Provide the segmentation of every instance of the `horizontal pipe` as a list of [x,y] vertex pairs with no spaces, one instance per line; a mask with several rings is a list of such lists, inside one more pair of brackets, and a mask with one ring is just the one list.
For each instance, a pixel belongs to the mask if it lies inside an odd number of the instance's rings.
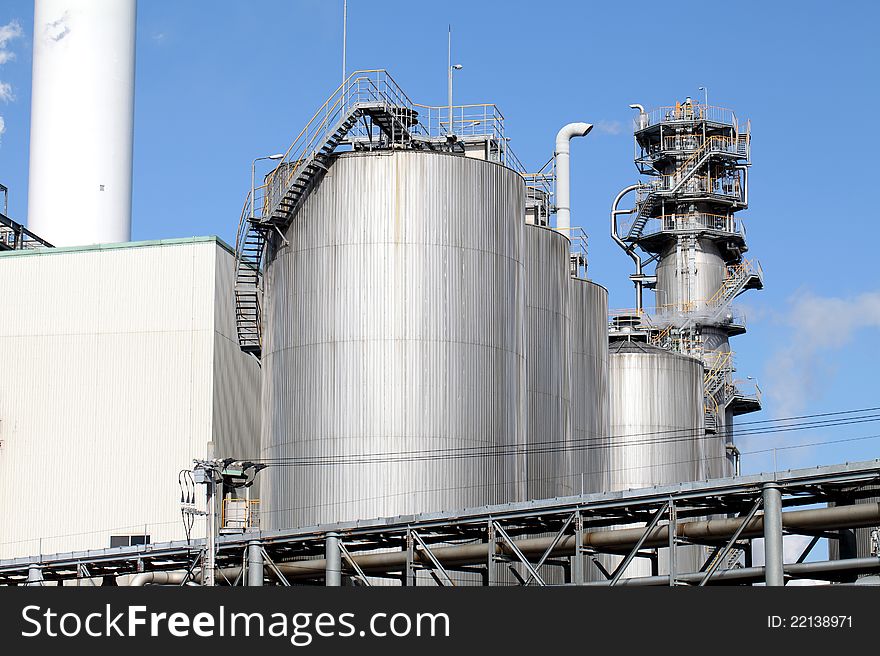
[[[782,516],[783,528],[793,532],[865,527],[880,523],[880,503],[872,503],[785,512]],[[677,529],[677,536],[693,540],[718,540],[731,537],[743,520],[731,517],[679,523]],[[644,532],[644,528],[593,531],[583,534],[583,545],[600,551],[618,551],[632,548]],[[484,544],[467,544],[433,548],[432,553],[444,565],[456,566],[485,563],[488,547]],[[352,555],[354,560],[366,573],[398,570],[406,566],[406,552],[384,552]],[[314,579],[323,576],[326,566],[325,559],[278,563],[279,570],[288,578],[301,579]],[[519,539],[515,545],[527,556],[541,556],[552,543],[553,537]],[[668,526],[662,525],[651,531],[644,543],[644,547],[660,547],[668,545]],[[550,556],[574,556],[576,536],[566,536],[557,543]],[[756,515],[741,533],[741,538],[757,538],[763,535],[763,515]],[[496,554],[514,555],[507,545],[496,544]],[[417,562],[430,565],[428,558],[416,550],[414,555]],[[238,568],[231,568],[226,575],[230,580],[237,575]]]
[[[801,563],[784,564],[783,570],[786,577],[800,579],[809,578],[832,581],[837,573],[864,572],[880,570],[880,557]],[[725,583],[746,583],[763,581],[766,575],[764,566],[725,570],[713,574],[710,583],[718,584]],[[665,586],[669,584],[669,576],[635,577],[618,581],[617,585],[634,586]],[[677,575],[675,581],[685,583],[698,583],[703,576],[703,572]],[[588,587],[610,586],[610,581],[600,581],[581,584]]]

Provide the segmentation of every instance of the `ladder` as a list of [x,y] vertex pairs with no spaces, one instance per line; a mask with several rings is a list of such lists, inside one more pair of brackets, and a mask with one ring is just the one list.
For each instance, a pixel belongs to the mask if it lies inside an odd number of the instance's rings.
[[[265,184],[250,191],[240,217],[236,238],[235,261],[235,278],[236,328],[240,348],[258,359],[262,356],[262,291],[266,248],[273,232],[283,233],[310,189],[329,165],[331,156],[355,129],[370,147],[375,136],[383,141],[375,146],[413,145],[434,148],[427,132],[418,122],[418,113],[413,104],[385,71],[363,71],[354,73],[331,95],[296,138],[277,168],[268,176]],[[357,126],[362,119],[371,123],[363,128]],[[374,135],[373,125],[378,129],[380,135]]]

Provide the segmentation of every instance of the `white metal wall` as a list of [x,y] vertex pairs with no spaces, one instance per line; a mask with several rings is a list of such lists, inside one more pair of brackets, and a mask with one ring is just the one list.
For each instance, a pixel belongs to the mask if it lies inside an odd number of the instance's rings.
[[0,257],[0,529],[0,558],[109,546],[109,535],[150,534],[152,541],[183,538],[179,509],[178,471],[205,454],[207,442],[213,438],[217,455],[238,455],[248,437],[255,441],[247,457],[257,453],[259,383],[256,363],[235,350],[231,292],[232,255],[214,238],[8,254]]

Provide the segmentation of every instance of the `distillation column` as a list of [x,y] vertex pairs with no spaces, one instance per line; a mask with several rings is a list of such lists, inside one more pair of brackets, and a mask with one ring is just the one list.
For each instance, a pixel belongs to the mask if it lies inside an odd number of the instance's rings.
[[[760,289],[763,285],[760,265],[743,257],[747,249],[744,229],[736,213],[748,207],[748,168],[750,164],[750,124],[740,124],[732,111],[687,100],[648,112],[639,105],[631,106],[639,111],[635,124],[636,166],[648,179],[624,190],[635,192],[634,208],[619,211],[616,201],[612,211],[612,236],[636,261],[637,311],[612,324],[612,337],[636,334],[653,345],[700,358],[704,366],[706,453],[706,476],[715,477],[735,474],[738,455],[733,442],[733,416],[761,409],[758,386],[734,379],[735,366],[729,338],[746,332],[743,319],[732,306],[732,300],[747,289]],[[642,312],[641,289],[652,288],[657,292],[654,313]],[[643,275],[642,268],[652,261],[658,262],[653,276]],[[621,215],[628,215],[630,220],[617,222]]]

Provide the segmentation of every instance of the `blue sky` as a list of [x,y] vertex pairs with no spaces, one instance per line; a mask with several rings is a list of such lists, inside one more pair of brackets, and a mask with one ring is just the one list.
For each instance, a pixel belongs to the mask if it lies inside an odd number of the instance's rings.
[[[455,59],[465,67],[456,77],[456,102],[496,102],[505,114],[513,148],[527,165],[541,165],[552,153],[554,134],[563,123],[584,119],[601,127],[573,145],[572,222],[590,232],[591,277],[609,288],[611,307],[631,306],[630,263],[607,236],[607,212],[616,191],[635,180],[628,104],[664,105],[708,87],[710,103],[733,108],[753,125],[751,208],[745,215],[752,252],[764,266],[767,289],[742,297],[751,332],[735,340],[740,375],[755,375],[764,386],[766,411],[747,420],[879,405],[880,285],[877,281],[871,225],[877,218],[872,124],[878,115],[880,44],[875,32],[880,16],[877,3],[763,2],[713,3],[686,1],[606,3],[547,1],[543,3],[452,1],[433,4],[396,0],[349,0],[348,68],[387,68],[416,102],[445,103],[446,25],[453,23]],[[187,0],[140,0],[138,24],[133,223],[135,240],[213,234],[232,242],[254,157],[283,150],[340,79],[342,0]],[[24,34],[5,43],[15,58],[0,64],[0,81],[9,84],[13,97],[0,104],[6,127],[0,145],[0,181],[11,188],[10,215],[23,221],[26,213],[32,17],[32,0],[5,0],[0,8],[0,26],[18,20]],[[777,452],[781,468],[880,456],[880,439]],[[880,433],[880,426],[866,424],[849,428],[743,440],[743,451]],[[746,454],[744,471],[772,468],[770,454]]]

